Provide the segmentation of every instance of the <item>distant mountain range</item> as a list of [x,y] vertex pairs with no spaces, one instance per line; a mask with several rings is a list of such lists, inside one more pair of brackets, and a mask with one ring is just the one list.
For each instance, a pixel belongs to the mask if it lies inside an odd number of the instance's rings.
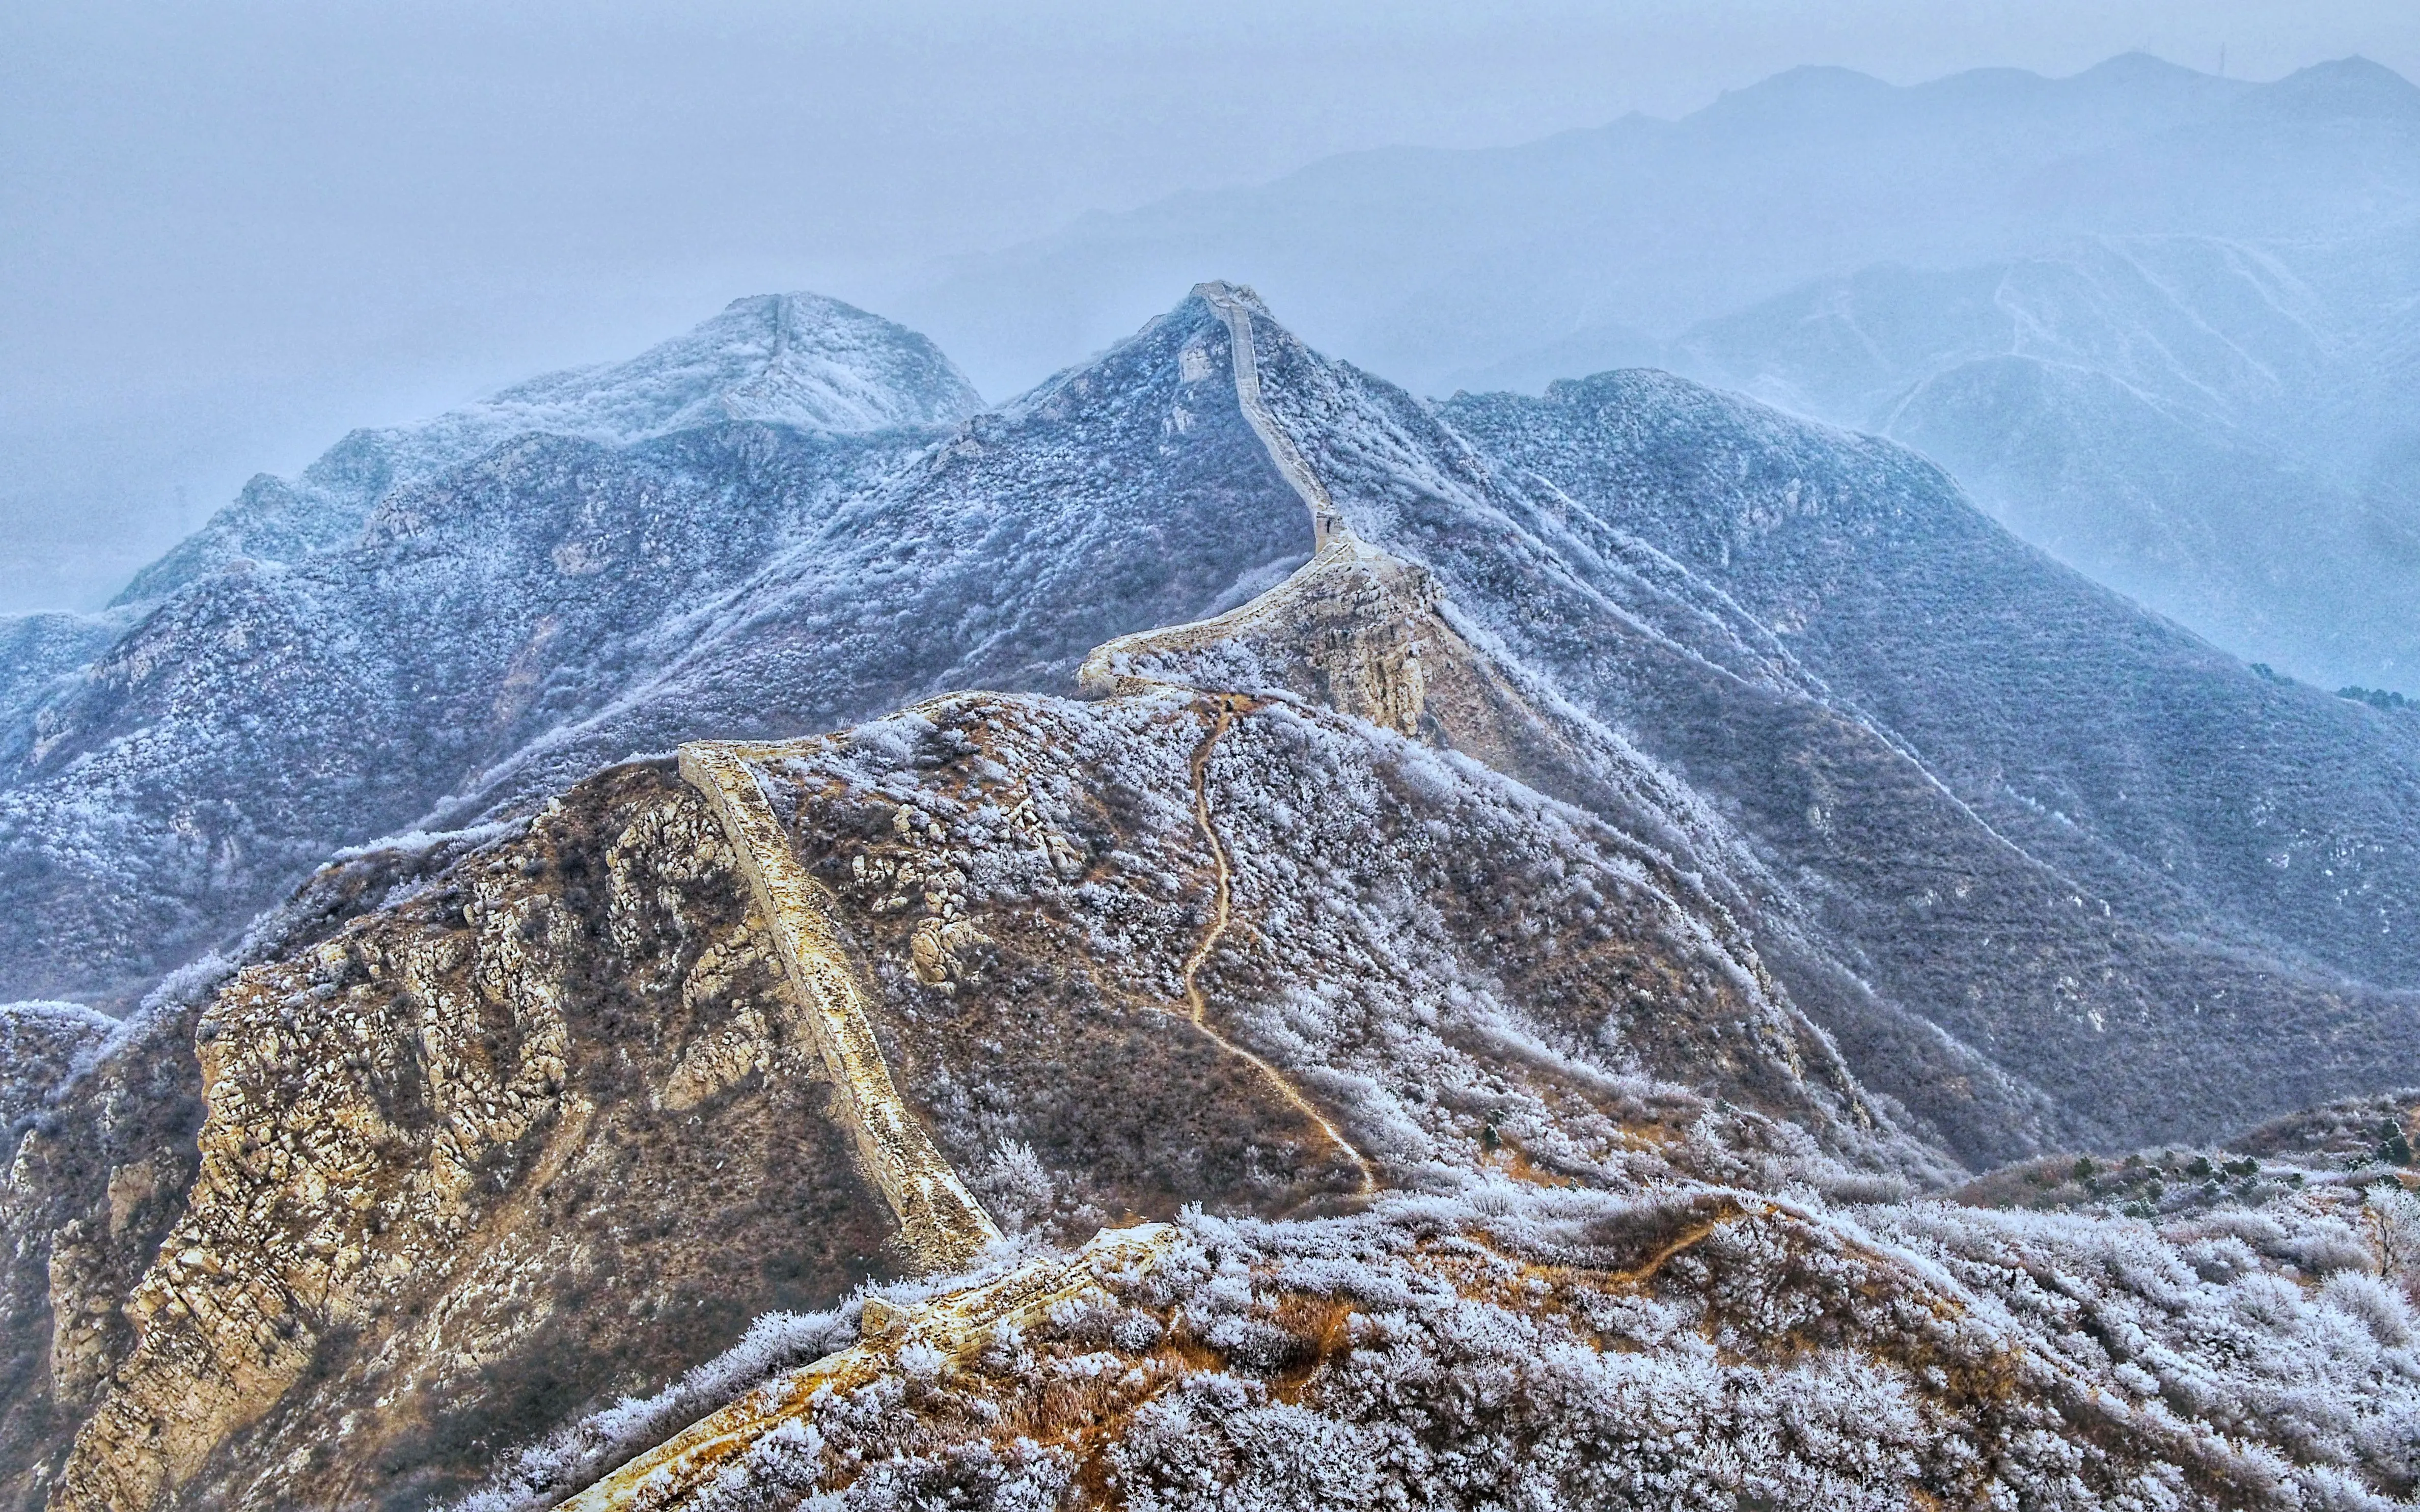
[[1651,366],[1909,444],[1949,469],[1983,507],[2024,538],[2238,653],[2319,682],[2420,690],[2420,88],[2357,58],[2260,85],[2211,77],[2133,55],[2064,80],[1987,70],[1901,88],[1841,70],[1798,69],[1671,123],[1639,117],[1500,150],[1392,149],[1333,159],[1259,188],[1185,196],[977,259],[898,304],[992,389],[1019,385],[1129,329],[1201,266],[1243,270],[1316,342],[1423,393],[1542,386],[1619,366]]

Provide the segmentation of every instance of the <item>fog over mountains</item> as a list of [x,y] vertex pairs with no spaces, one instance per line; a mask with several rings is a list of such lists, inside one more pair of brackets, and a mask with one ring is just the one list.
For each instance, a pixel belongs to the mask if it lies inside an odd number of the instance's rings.
[[[1644,370],[1430,407],[1268,326],[1257,371],[1263,397],[1362,536],[1421,562],[1500,657],[1582,721],[1584,751],[1523,778],[1728,855],[1739,909],[1807,948],[1799,997],[1878,1057],[1859,1071],[1968,1158],[2199,1130],[2395,1074],[2420,874],[2420,720],[2271,681],[2011,539],[1917,456]],[[923,337],[830,301],[757,298],[622,366],[535,382],[423,428],[355,434],[291,485],[266,477],[153,569],[132,624],[88,664],[71,649],[17,686],[0,817],[13,911],[0,931],[0,984],[14,994],[118,1000],[237,930],[332,851],[397,831],[456,827],[511,813],[605,761],[696,739],[808,734],[965,686],[1064,692],[1092,647],[1233,607],[1299,566],[1309,547],[1249,428],[1194,400],[1183,360],[1206,317],[1199,297],[1103,356],[991,413]],[[1978,939],[2011,953],[1979,1011],[1969,976]],[[1945,1031],[1977,1061],[1947,1082],[1924,1037]],[[1683,786],[1623,773],[1640,752]]]
[[2420,522],[2420,435],[2410,400],[2420,364],[2420,88],[2359,58],[2310,69],[2266,86],[2218,78],[2134,55],[2064,80],[1988,70],[1900,88],[1841,70],[1800,69],[1672,122],[1638,117],[1517,148],[1480,151],[1391,150],[1329,160],[1261,188],[1183,197],[981,259],[897,304],[995,391],[1116,338],[1203,265],[1245,270],[1312,340],[1422,393],[1521,388],[1625,366],[1657,366],[1812,416],[1902,439],[1947,467],[1987,509],[2027,539],[2239,653],[2320,683],[2420,689],[2413,544]]
[[[1336,1504],[1471,1504],[1669,1485],[1794,1505],[2071,1484],[2083,1505],[2146,1480],[2267,1474],[2250,1505],[2381,1505],[2420,1480],[2409,1445],[2409,1164],[2420,750],[2412,717],[2265,677],[2010,537],[1919,455],[1649,370],[1434,404],[1300,342],[1249,289],[1207,283],[1105,354],[990,411],[922,335],[814,295],[756,297],[627,365],[537,382],[423,427],[355,434],[294,483],[260,479],[79,642],[25,638],[0,750],[0,991],[44,996],[0,1008],[14,1156],[0,1189],[0,1498],[30,1509],[411,1505],[768,1508],[843,1486],[865,1507],[1068,1505],[1084,1473],[1202,1492],[1154,1504],[1279,1506],[1304,1468],[1250,1445],[1352,1441]],[[1556,1268],[1518,1306],[1593,1319],[1479,1418],[1408,1385],[1497,1372],[1533,1346],[1478,1347],[1525,1313],[1375,1321],[1460,1266],[1443,1236]],[[1135,1399],[1041,1446],[1019,1402],[1079,1367]],[[2031,1302],[2034,1268],[2081,1265],[2096,1317],[2128,1319],[2123,1360]],[[1637,1286],[1723,1340],[1727,1385],[1690,1373],[1691,1330],[1586,1312],[1585,1298]],[[1182,1404],[1282,1391],[1317,1420],[1280,1433]],[[1818,1338],[1724,1301],[1736,1288],[1830,1318]],[[1891,1422],[1886,1463],[1809,1411]],[[1808,1349],[1858,1384],[1809,1395]],[[1512,1422],[1542,1455],[1472,1450]],[[1978,1320],[1928,1343],[1914,1316]]]

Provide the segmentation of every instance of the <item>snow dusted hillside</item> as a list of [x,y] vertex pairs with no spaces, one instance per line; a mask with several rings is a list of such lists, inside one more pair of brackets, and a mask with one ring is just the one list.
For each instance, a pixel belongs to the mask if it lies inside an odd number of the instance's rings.
[[[1656,373],[1625,373],[1556,387],[1545,399],[1459,399],[1442,413],[1497,460],[1517,517],[1576,560],[1614,550],[1652,551],[1704,593],[1771,631],[1776,652],[1815,692],[1714,694],[1660,647],[1626,654],[1572,631],[1578,609],[1549,617],[1535,601],[1504,624],[1507,638],[1565,671],[1563,685],[1683,775],[1748,834],[1792,903],[1857,981],[1799,988],[1870,1083],[1911,1103],[1979,1159],[2014,1155],[2015,1108],[2046,1094],[2054,1141],[2124,1144],[2319,1099],[2345,1078],[2384,1086],[2416,1025],[2409,910],[2420,879],[2420,745],[2391,719],[2311,690],[2281,687],[2024,547],[1967,505],[1937,472],[1899,448],[1807,426]],[[1968,1051],[2024,1085],[2001,1094],[1957,1067]],[[1768,682],[1735,660],[1714,671]]]
[[[1981,1163],[2054,1146],[2207,1135],[2309,1102],[2399,1083],[2414,1021],[2412,899],[2420,898],[2420,752],[2392,715],[2269,682],[2014,542],[1916,457],[1667,379],[1635,375],[1432,410],[1375,379],[1325,360],[1255,312],[1264,399],[1362,538],[1436,573],[1448,622],[1561,722],[1560,755],[1523,774],[1685,859],[1754,930],[1792,993],[1928,1140]],[[122,992],[230,933],[331,850],[396,830],[464,825],[536,802],[605,761],[692,739],[796,736],[957,688],[1063,689],[1093,645],[1239,604],[1308,553],[1303,507],[1238,410],[1223,318],[1197,296],[1101,359],[954,431],[839,434],[728,422],[627,447],[534,438],[385,499],[355,545],[292,567],[223,571],[154,614],[27,728],[0,813],[9,884],[29,902],[0,928],[16,991]]]
[[846,433],[954,422],[981,410],[983,401],[954,366],[925,337],[821,295],[792,293],[737,299],[718,317],[627,362],[543,376],[419,425],[354,431],[291,482],[263,475],[192,538],[135,577],[118,602],[153,600],[240,558],[287,564],[349,543],[380,496],[398,485],[428,479],[516,436],[532,433],[569,436],[619,446],[721,421],[757,421]]
[[[0,925],[0,993],[124,993],[232,931],[334,849],[407,828],[472,820],[497,803],[535,798],[605,761],[706,734],[793,734],[826,728],[955,686],[1064,686],[1086,650],[1109,636],[1225,606],[1308,548],[1308,533],[1227,395],[1175,371],[1166,331],[1063,385],[946,434],[910,428],[845,432],[727,419],[625,447],[562,436],[527,435],[439,476],[388,488],[349,542],[288,564],[231,563],[171,598],[0,743],[12,771],[0,801],[0,878],[28,903]],[[893,408],[916,413],[927,397],[908,394]]]
[[61,681],[97,657],[130,628],[135,616],[124,609],[88,615],[48,613],[0,616],[0,729],[15,725],[56,691]]

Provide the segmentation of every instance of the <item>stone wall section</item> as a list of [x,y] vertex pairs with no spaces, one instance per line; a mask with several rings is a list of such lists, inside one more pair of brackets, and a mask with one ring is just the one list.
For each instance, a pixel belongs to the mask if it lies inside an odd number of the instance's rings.
[[808,1030],[822,1054],[836,1090],[832,1110],[856,1142],[865,1173],[897,1215],[905,1245],[918,1262],[936,1271],[961,1268],[1001,1236],[996,1225],[961,1181],[898,1093],[873,1031],[870,993],[850,956],[836,897],[799,865],[748,759],[751,747],[728,742],[695,742],[680,748],[679,771],[713,808],[770,927]]

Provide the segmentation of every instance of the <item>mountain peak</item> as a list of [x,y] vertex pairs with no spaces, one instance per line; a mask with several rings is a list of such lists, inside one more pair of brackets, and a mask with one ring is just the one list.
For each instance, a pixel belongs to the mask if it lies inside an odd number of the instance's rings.
[[825,295],[795,291],[737,298],[708,320],[627,361],[545,374],[422,423],[351,432],[309,466],[294,484],[262,475],[194,534],[139,573],[116,601],[121,604],[163,597],[209,571],[242,557],[291,561],[349,542],[378,499],[396,485],[436,475],[520,435],[546,432],[623,446],[693,428],[735,421],[765,422],[834,432],[864,432],[962,421],[985,406],[965,376],[928,337]]
[[2074,80],[2086,80],[2129,83],[2208,77],[2198,71],[2169,61],[2149,52],[2138,49],[2117,55],[2073,76]]
[[958,421],[983,408],[981,397],[935,345],[915,332],[831,298],[807,292],[786,292],[737,298],[713,319],[622,364],[550,374],[505,390],[460,415],[625,443],[720,419],[763,420],[845,431]]
[[1876,101],[1900,93],[1892,85],[1868,74],[1843,67],[1808,65],[1793,68],[1752,85],[1726,92],[1692,118],[1714,121],[1763,121]]
[[1209,280],[1194,285],[1190,297],[1202,299],[1215,307],[1231,303],[1242,305],[1263,318],[1273,319],[1265,304],[1250,286],[1229,283],[1224,280]]
[[2420,87],[2392,69],[2358,55],[2311,65],[2277,81],[2260,93],[2264,102],[2304,117],[2420,117]]

